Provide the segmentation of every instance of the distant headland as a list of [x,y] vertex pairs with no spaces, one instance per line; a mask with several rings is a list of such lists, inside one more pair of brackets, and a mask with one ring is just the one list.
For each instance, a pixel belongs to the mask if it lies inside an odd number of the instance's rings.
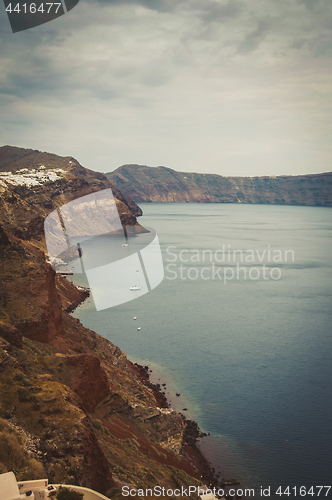
[[113,172],[105,174],[109,181],[114,185],[125,195],[137,203],[144,202],[174,202],[197,203],[238,203],[300,205],[317,206],[332,206],[332,172],[294,176],[283,175],[279,176],[239,177],[226,177],[216,174],[210,174],[179,172],[163,166],[153,167],[129,164],[121,166]]

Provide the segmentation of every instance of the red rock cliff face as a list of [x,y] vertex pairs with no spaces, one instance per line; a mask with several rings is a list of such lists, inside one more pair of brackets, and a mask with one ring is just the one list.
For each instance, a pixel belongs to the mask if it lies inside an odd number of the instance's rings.
[[[141,373],[118,347],[82,325],[66,312],[85,295],[55,273],[46,261],[43,252],[45,245],[41,232],[43,218],[56,206],[106,185],[104,178],[94,177],[93,186],[84,177],[89,175],[76,164],[65,179],[50,189],[45,185],[32,190],[4,188],[0,202],[0,214],[6,227],[7,235],[0,226],[0,439],[4,428],[9,427],[21,436],[17,442],[22,460],[13,466],[12,462],[0,463],[1,471],[15,469],[20,480],[48,477],[51,482],[84,485],[115,498],[121,498],[121,483],[130,483],[137,487],[149,487],[158,483],[170,488],[201,484],[198,479],[205,470],[197,468],[186,458],[188,451],[183,449],[185,422],[174,412],[164,413],[158,407],[161,403]],[[127,201],[119,195],[119,201],[125,205],[121,221],[137,223]],[[7,165],[11,164],[11,151],[5,149]],[[47,156],[42,161],[54,161],[56,167],[59,159]],[[19,151],[16,158],[24,163],[27,158]],[[110,491],[115,486],[118,491]],[[10,227],[16,236],[9,232]]]
[[106,493],[110,488],[115,485],[114,481],[112,480],[112,476],[107,458],[100,446],[97,438],[86,418],[83,421],[84,430],[83,453],[83,459],[81,464],[80,477],[80,485],[93,489],[93,490]]
[[[76,346],[94,351],[96,344],[96,334],[84,336],[84,328],[63,311],[61,298],[56,288],[55,272],[45,261],[43,254],[31,245],[5,233],[0,226],[0,286],[3,293],[0,297],[0,417],[14,419],[35,444],[32,456],[41,459],[46,474],[52,482],[66,482],[83,485],[105,494],[114,484],[109,464],[92,427],[85,415],[93,412],[98,403],[108,395],[110,390],[108,379],[99,358],[90,353],[76,354],[74,350]],[[32,390],[20,388],[15,392],[15,373],[19,373],[18,383],[23,378]],[[66,293],[64,303],[68,305],[73,285],[62,286]],[[2,386],[3,377],[12,381],[11,387],[12,393],[7,402],[8,385]],[[23,359],[29,359],[29,368],[16,357],[17,352],[25,354]],[[27,345],[34,346],[31,354],[27,354]],[[77,301],[77,293],[72,293],[73,300]],[[66,333],[62,326],[65,317]],[[51,347],[58,344],[59,348]]]
[[[62,308],[59,294],[55,290],[55,273],[45,262],[44,253],[46,246],[44,236],[44,221],[47,215],[58,207],[70,201],[100,190],[112,188],[122,225],[136,225],[144,231],[138,224],[135,215],[141,215],[141,211],[135,203],[125,197],[108,181],[104,175],[84,168],[73,157],[63,157],[34,150],[5,146],[0,148],[0,171],[15,171],[22,168],[29,169],[37,169],[42,165],[45,170],[62,169],[61,177],[55,182],[48,182],[30,188],[26,186],[15,186],[9,183],[2,183],[0,187],[0,218],[2,227],[10,235],[12,255],[6,250],[7,244],[5,239],[2,243],[4,258],[1,263],[0,292],[0,299],[5,307],[2,313],[4,323],[14,326],[24,336],[36,341],[49,342],[57,336],[63,334],[62,319]],[[67,310],[78,304],[86,295],[57,277],[57,286]],[[18,265],[18,259],[22,259],[22,266]],[[10,297],[9,302],[6,297]],[[73,294],[76,298],[72,299]]]
[[67,364],[77,368],[72,375],[72,380],[73,388],[80,400],[82,406],[85,411],[92,412],[94,411],[98,403],[107,396],[110,390],[107,378],[105,371],[101,368],[100,361],[98,358],[89,354],[81,354],[77,356],[72,356],[67,359]]
[[62,307],[60,298],[55,288],[55,272],[50,265],[20,245],[20,240],[16,238],[16,240],[3,249],[0,264],[1,286],[3,291],[2,302],[3,309],[1,314],[4,323],[13,326],[25,337],[42,342],[49,342],[57,335],[63,334],[62,319]]
[[34,300],[39,302],[38,307],[38,318],[34,313],[34,318],[29,320],[25,320],[16,324],[16,328],[26,337],[41,342],[49,342],[58,335],[63,334],[62,319],[62,307],[60,298],[55,289],[55,272],[50,265],[46,264],[45,273],[39,277],[31,292],[31,296]]
[[[65,311],[70,301],[71,287],[58,287],[66,292],[64,300],[57,291],[53,272],[40,253],[20,240],[11,237],[12,243],[0,229],[0,289],[3,293],[0,297],[0,439],[4,419],[20,433],[21,453],[27,457],[27,465],[18,464],[15,468],[21,480],[34,478],[34,474],[45,476],[52,482],[82,485],[121,499],[121,485],[125,482],[137,487],[150,487],[156,483],[169,488],[201,484],[199,479],[209,468],[197,451],[199,458],[193,466],[192,456],[184,437],[185,421],[173,411],[161,412],[153,390],[140,370],[127,360],[125,354],[110,342],[82,325]],[[13,465],[1,464],[2,470]],[[64,301],[61,312],[61,297]],[[39,467],[36,473],[36,461]]]

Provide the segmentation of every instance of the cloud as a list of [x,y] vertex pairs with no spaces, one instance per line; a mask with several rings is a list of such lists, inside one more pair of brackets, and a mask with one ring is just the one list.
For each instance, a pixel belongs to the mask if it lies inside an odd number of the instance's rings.
[[208,0],[204,3],[200,1],[193,4],[197,8],[201,11],[202,19],[206,22],[210,23],[221,22],[238,17],[240,13],[245,8],[245,4],[236,0],[229,0],[226,2],[219,2]]
[[250,52],[258,48],[261,42],[266,36],[271,27],[271,23],[265,19],[263,19],[258,21],[256,28],[247,35],[245,37],[239,45],[238,48],[238,52],[241,53]]
[[235,173],[280,173],[328,169],[331,154],[330,127],[332,72],[326,61],[332,54],[331,31],[332,3],[320,0],[315,10],[305,0],[254,0],[246,0],[120,1],[81,2],[70,13],[47,25],[13,35],[8,29],[1,32],[0,112],[4,142],[77,156],[87,166],[105,171],[124,163],[167,164],[173,168]]
[[[146,8],[157,11],[163,12],[167,12],[172,11],[181,3],[186,0],[96,0],[96,3],[103,4],[110,6],[118,6],[116,5],[122,6],[126,4],[136,6],[134,5],[139,5]],[[90,1],[86,0],[84,1]]]

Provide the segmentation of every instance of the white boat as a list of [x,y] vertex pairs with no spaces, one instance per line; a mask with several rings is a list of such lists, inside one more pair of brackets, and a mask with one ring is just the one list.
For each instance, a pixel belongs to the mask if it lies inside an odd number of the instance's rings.
[[140,290],[143,288],[140,286],[132,286],[131,285],[130,290]]
[[129,245],[127,244],[122,244],[122,247],[127,247]]
[[135,316],[132,318],[135,320],[138,318]]
[[140,331],[141,329],[141,327],[139,327],[138,326],[137,331]]

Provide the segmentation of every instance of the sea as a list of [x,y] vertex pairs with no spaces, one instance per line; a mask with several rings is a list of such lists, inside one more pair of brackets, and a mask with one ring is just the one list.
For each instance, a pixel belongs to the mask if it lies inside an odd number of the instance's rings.
[[[202,431],[210,434],[199,442],[200,449],[222,479],[239,479],[240,484],[232,488],[245,498],[332,498],[332,208],[320,207],[236,204],[151,204],[140,204],[144,214],[139,219],[140,224],[154,229],[158,235],[164,267],[164,278],[160,285],[138,298],[133,290],[133,300],[112,308],[96,311],[92,296],[72,313],[85,325],[110,340],[124,351],[130,360],[150,367],[152,381],[166,384],[165,392],[171,407],[197,421]],[[82,275],[75,275],[74,282],[85,285]],[[103,239],[104,251],[108,251]]]

